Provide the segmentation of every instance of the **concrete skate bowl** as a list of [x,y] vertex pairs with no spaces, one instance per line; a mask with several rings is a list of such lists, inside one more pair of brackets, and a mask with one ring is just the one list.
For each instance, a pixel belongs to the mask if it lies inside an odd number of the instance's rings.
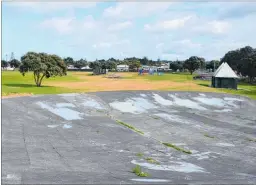
[[[128,91],[124,92],[102,92],[83,94],[68,94],[36,96],[2,99],[2,183],[47,184],[98,184],[107,183],[111,184],[140,183],[182,184],[187,183],[239,183],[243,184],[256,183],[256,102],[248,98],[224,94],[146,91]],[[133,169],[138,165],[142,172],[147,173],[148,177],[139,177],[142,173],[134,174]]]

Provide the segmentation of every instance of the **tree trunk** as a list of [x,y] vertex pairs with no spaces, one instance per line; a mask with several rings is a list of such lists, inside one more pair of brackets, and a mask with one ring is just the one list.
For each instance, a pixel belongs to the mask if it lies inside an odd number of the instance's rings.
[[191,76],[193,73],[193,71],[190,71]]
[[43,74],[39,81],[39,88],[41,85],[42,81],[45,76],[45,74]]

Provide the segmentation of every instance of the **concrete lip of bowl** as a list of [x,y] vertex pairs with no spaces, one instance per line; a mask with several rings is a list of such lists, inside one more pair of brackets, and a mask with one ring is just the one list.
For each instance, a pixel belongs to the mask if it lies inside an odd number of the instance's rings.
[[[226,94],[187,92],[146,91],[121,91],[119,92],[102,92],[78,94],[40,95],[28,97],[22,97],[2,99],[2,182],[10,184],[15,183],[81,184],[122,183],[206,183],[256,183],[256,101],[248,98]],[[143,171],[151,175],[147,177],[138,177],[131,170],[138,164]],[[162,144],[163,142],[172,144],[193,154],[188,154]],[[151,163],[147,158],[152,159],[158,163]],[[129,128],[119,123],[127,124]]]

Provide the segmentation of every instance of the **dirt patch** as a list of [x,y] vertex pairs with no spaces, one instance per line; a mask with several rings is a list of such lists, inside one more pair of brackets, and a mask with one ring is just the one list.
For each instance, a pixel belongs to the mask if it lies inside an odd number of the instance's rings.
[[27,96],[31,96],[34,94],[30,93],[12,93],[10,94],[2,94],[1,98],[3,99],[16,97]]
[[48,84],[50,85],[72,89],[76,89],[90,91],[108,91],[129,90],[159,90],[167,88],[170,89],[182,88],[187,89],[196,89],[200,88],[200,86],[191,82],[187,82],[183,83],[179,82],[161,81],[149,81],[142,79],[110,79],[104,78],[101,76],[96,76],[92,78],[88,79],[87,75],[87,80],[84,82],[61,82],[55,83],[53,82]]

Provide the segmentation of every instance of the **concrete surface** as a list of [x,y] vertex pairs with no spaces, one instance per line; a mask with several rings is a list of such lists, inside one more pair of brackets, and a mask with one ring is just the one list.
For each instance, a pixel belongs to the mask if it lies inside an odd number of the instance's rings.
[[[256,101],[247,98],[225,94],[145,91],[127,91],[125,92],[103,92],[83,94],[72,94],[48,95],[25,97],[2,99],[2,183],[45,184],[84,184],[93,183],[97,184],[154,183],[160,184],[169,183],[186,183],[190,184],[197,183],[241,183],[245,184],[256,183]],[[149,173],[150,177],[138,177],[132,171],[136,164],[141,166],[143,172]],[[167,142],[192,152],[191,155],[165,146],[160,142]],[[119,120],[136,128],[144,133],[144,136],[114,121]],[[147,156],[159,162],[154,164],[147,161]],[[139,152],[143,157],[138,156]]]

